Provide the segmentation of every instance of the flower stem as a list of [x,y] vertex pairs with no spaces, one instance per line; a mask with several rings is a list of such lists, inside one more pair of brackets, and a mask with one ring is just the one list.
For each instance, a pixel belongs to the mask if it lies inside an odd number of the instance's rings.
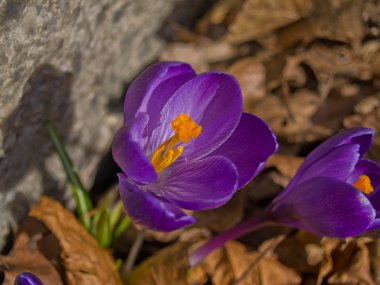
[[191,267],[197,264],[211,252],[216,249],[222,246],[229,241],[235,239],[248,233],[259,228],[270,225],[275,225],[275,223],[271,221],[267,220],[266,216],[262,215],[259,215],[239,224],[235,227],[213,238],[200,247],[194,251],[190,253],[189,259]]
[[128,255],[126,263],[124,269],[125,272],[129,272],[131,271],[133,267],[139,252],[144,240],[144,236],[145,236],[144,230],[140,230],[138,233],[136,238]]

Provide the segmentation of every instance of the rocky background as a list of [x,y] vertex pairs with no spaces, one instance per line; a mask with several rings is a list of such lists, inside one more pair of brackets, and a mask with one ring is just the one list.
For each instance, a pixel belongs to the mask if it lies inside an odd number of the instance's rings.
[[4,238],[9,231],[9,225],[14,224],[27,213],[30,204],[37,201],[42,192],[63,200],[71,200],[64,192],[65,184],[65,175],[48,137],[44,124],[48,119],[53,121],[77,167],[86,186],[90,186],[99,161],[109,146],[113,135],[120,123],[120,118],[112,114],[111,106],[113,100],[118,100],[124,89],[123,84],[131,79],[146,65],[155,59],[162,46],[162,41],[155,35],[172,8],[175,0],[101,0],[97,1],[75,0],[47,0],[42,1],[2,0],[0,4],[0,181],[0,248],[4,247]]

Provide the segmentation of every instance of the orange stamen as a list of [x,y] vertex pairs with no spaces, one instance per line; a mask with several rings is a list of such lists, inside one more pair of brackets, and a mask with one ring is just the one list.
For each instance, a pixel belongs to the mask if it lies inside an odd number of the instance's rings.
[[365,194],[369,194],[373,192],[374,191],[370,178],[366,175],[361,175],[352,185],[359,190]]
[[202,130],[202,127],[198,125],[193,121],[189,115],[183,114],[179,114],[171,123],[171,127],[175,134],[159,146],[153,154],[151,158],[151,162],[153,166],[157,173],[161,171],[170,165],[180,156],[185,147],[181,146],[176,147],[180,142],[187,143],[199,136]]

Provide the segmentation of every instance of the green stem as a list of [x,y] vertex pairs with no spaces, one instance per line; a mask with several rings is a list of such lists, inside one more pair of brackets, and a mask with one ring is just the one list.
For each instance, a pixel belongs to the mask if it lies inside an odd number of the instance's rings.
[[63,144],[60,139],[51,121],[47,121],[46,125],[49,135],[56,150],[59,156],[66,173],[68,181],[72,189],[74,197],[76,201],[77,205],[77,212],[80,219],[86,228],[90,229],[91,225],[91,221],[88,214],[92,208],[91,202],[89,197],[81,182],[80,178],[70,158],[65,149]]

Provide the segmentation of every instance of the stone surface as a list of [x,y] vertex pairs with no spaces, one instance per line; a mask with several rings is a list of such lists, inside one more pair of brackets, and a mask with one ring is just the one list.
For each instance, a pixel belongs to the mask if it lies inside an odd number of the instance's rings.
[[77,0],[50,0],[42,1],[4,0],[0,3],[0,180],[0,249],[8,230],[8,225],[25,215],[30,204],[36,201],[43,192],[64,200],[65,175],[49,140],[43,123],[47,120],[52,120],[61,134],[67,147],[87,186],[91,183],[96,166],[101,156],[109,146],[114,132],[121,123],[120,115],[115,117],[109,109],[110,101],[121,96],[124,83],[128,81],[147,64],[154,60],[163,44],[155,34],[171,10],[174,0],[101,0],[97,1]]

